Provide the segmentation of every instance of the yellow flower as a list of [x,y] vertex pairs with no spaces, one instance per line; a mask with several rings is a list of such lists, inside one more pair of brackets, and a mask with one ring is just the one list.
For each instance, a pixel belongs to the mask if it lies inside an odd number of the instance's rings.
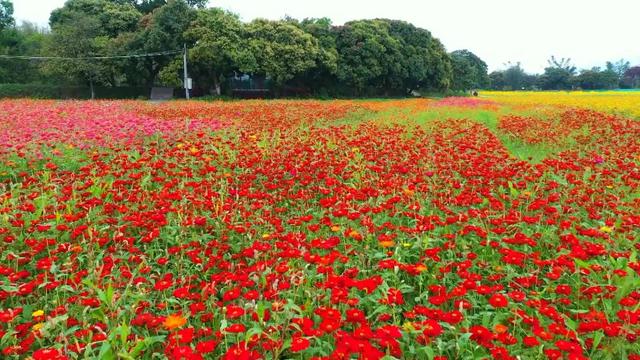
[[404,323],[403,326],[402,326],[405,331],[409,332],[415,330],[415,327],[412,322],[407,321],[407,322]]
[[412,246],[412,244],[410,243],[403,243],[403,246],[406,248],[408,248]]
[[268,239],[270,238],[270,234],[266,233],[265,232],[262,236],[263,239]]
[[187,321],[186,318],[185,318],[180,315],[169,315],[165,320],[163,324],[163,325],[167,330],[171,330],[179,328],[185,325]]
[[196,154],[200,151],[199,150],[197,147],[193,146],[189,149],[191,154]]
[[44,311],[42,310],[37,310],[32,313],[32,317],[39,317],[44,315]]
[[181,143],[178,143],[176,147],[179,149],[182,149],[185,145]]
[[34,325],[33,324],[32,330],[35,331],[39,331],[44,325],[44,323],[40,322],[42,323],[38,323]]
[[331,227],[331,231],[336,232],[340,231],[341,229],[341,227],[336,225],[335,225]]
[[606,226],[602,226],[600,229],[601,232],[608,233],[610,233],[614,230],[610,227]]

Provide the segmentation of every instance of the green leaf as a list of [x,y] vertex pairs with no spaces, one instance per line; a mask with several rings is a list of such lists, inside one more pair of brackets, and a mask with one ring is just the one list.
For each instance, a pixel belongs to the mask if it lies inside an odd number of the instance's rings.
[[599,331],[599,332],[596,333],[593,338],[592,353],[596,351],[597,351],[598,346],[603,338],[604,337],[604,333]]
[[101,346],[98,358],[102,360],[114,360],[115,358],[111,345],[108,341],[104,341]]

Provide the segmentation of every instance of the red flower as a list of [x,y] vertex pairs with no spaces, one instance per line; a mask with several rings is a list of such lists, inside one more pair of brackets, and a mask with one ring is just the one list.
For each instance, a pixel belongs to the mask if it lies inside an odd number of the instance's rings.
[[423,334],[427,337],[436,337],[442,334],[443,330],[441,326],[437,321],[431,319],[424,321],[423,328]]
[[499,308],[506,307],[508,304],[508,300],[504,295],[500,294],[493,294],[489,300],[489,304],[495,308]]
[[294,352],[299,352],[304,350],[308,348],[310,344],[309,340],[303,337],[299,336],[294,336],[292,339],[291,347],[291,351]]

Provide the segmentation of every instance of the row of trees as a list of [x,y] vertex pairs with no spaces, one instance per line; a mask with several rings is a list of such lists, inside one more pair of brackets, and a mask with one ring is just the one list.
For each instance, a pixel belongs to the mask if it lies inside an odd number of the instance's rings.
[[[452,89],[469,89],[488,85],[487,64],[468,50],[447,53],[443,44],[428,31],[402,21],[383,19],[353,21],[336,27],[327,18],[298,20],[290,18],[274,21],[259,19],[244,24],[235,14],[216,8],[204,9],[205,0],[68,0],[63,7],[51,12],[48,32],[29,24],[14,26],[11,16],[11,3],[7,0],[1,0],[4,17],[8,19],[0,34],[0,54],[77,58],[153,53],[180,49],[187,43],[190,65],[189,72],[195,84],[213,93],[221,93],[231,77],[247,74],[268,79],[276,90],[291,87],[307,89],[315,94],[354,95],[404,95],[412,91],[440,91]],[[0,58],[0,83],[41,82],[111,86],[149,86],[160,84],[180,86],[182,81],[181,54],[162,56],[100,60],[90,59],[31,61]]]
[[578,87],[588,89],[638,86],[640,69],[630,67],[628,62],[607,63],[606,69],[595,68],[578,72],[568,59],[552,59],[542,75],[529,75],[517,64],[508,64],[507,69],[488,74],[487,63],[468,50],[459,50],[448,53],[442,43],[428,31],[402,21],[383,19],[352,21],[336,27],[327,18],[298,20],[289,18],[277,21],[258,19],[248,23],[242,22],[237,15],[218,8],[205,8],[206,0],[70,0],[50,14],[49,29],[44,30],[27,23],[17,26],[12,18],[13,8],[10,0],[0,0],[0,55],[60,57],[72,59],[29,60],[0,58],[0,83],[42,83],[115,87],[126,86],[182,85],[182,55],[175,53],[150,57],[91,59],[86,57],[109,57],[127,54],[146,54],[182,49],[184,43],[188,48],[191,75],[196,86],[213,94],[223,93],[231,78],[247,75],[268,80],[276,92],[288,88],[304,89],[313,94],[358,96],[375,95],[405,95],[413,91],[465,90],[483,88],[506,89],[569,89]]
[[640,66],[631,67],[629,61],[621,60],[614,62],[607,62],[605,68],[595,67],[578,71],[576,67],[571,64],[571,60],[566,58],[558,59],[552,56],[544,72],[539,75],[526,73],[518,63],[508,63],[505,70],[492,72],[489,76],[492,89],[501,90],[539,89],[544,90],[560,90],[583,89],[588,90],[626,88],[640,88]]

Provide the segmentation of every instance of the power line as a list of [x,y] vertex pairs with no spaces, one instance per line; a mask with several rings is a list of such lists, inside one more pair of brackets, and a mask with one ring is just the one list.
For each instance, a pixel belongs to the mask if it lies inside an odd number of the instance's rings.
[[142,54],[118,55],[114,56],[105,56],[83,57],[61,57],[39,56],[30,56],[8,55],[0,55],[0,58],[5,59],[32,60],[95,60],[118,59],[135,58],[150,57],[163,56],[167,55],[180,54],[184,51],[180,50],[175,50],[173,51],[167,51],[150,53]]

